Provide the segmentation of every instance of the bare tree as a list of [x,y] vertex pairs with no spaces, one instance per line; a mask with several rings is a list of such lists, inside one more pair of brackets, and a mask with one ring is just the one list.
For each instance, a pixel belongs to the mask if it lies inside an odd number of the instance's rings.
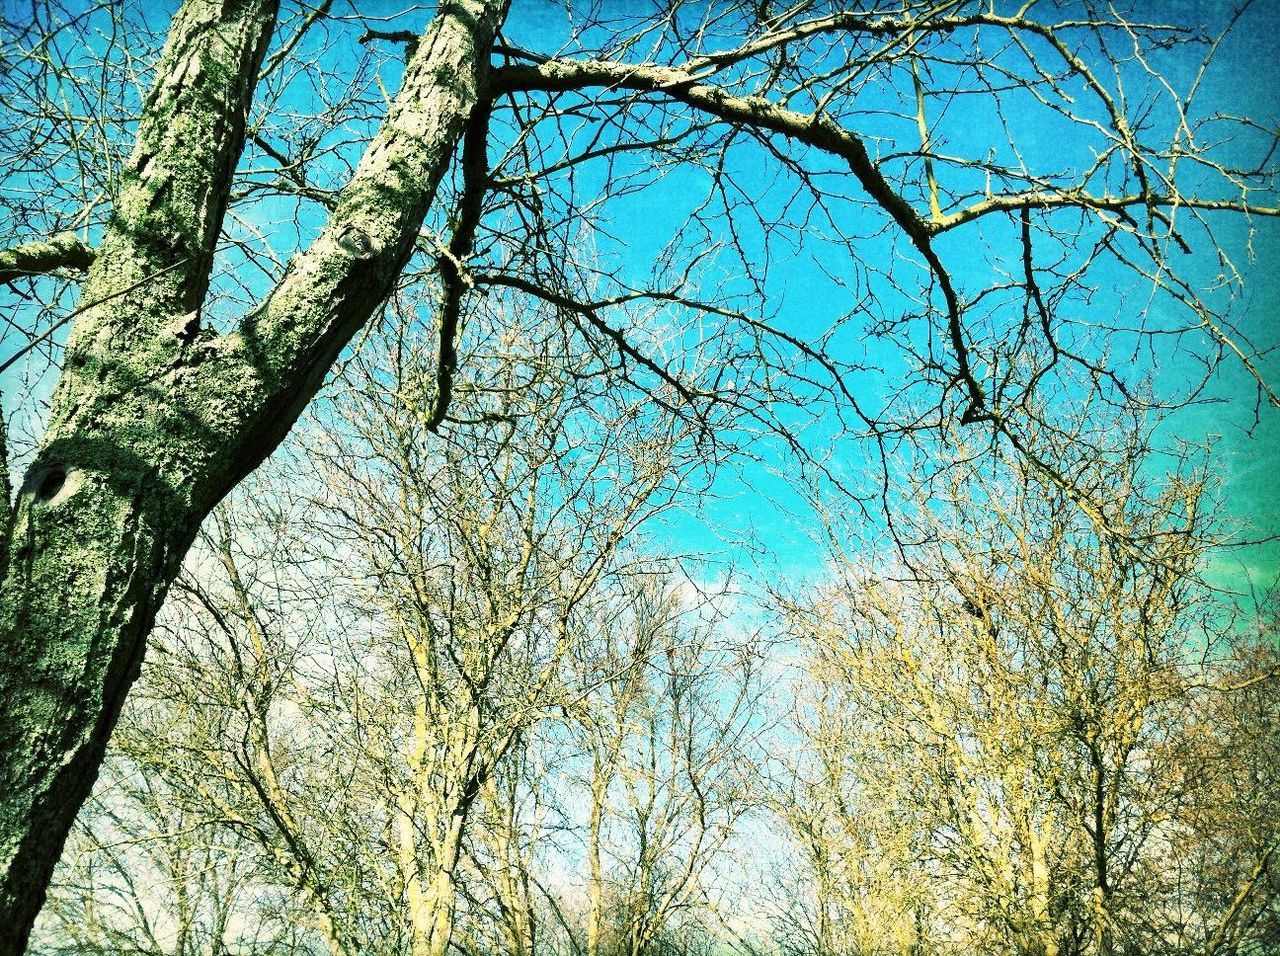
[[[1244,786],[1246,804],[1230,826],[1249,848],[1237,864],[1202,843],[1201,875],[1191,879],[1172,848],[1194,831],[1207,803],[1226,810],[1222,780],[1274,762],[1228,741],[1232,721],[1209,720],[1218,730],[1197,729],[1195,679],[1213,664],[1215,602],[1196,578],[1213,541],[1202,476],[1186,473],[1153,490],[1143,475],[1146,447],[1141,429],[1075,473],[1110,501],[1118,524],[1100,531],[1059,488],[1031,469],[963,465],[942,478],[942,504],[915,519],[916,543],[898,568],[878,568],[836,551],[831,584],[787,606],[788,621],[811,645],[809,697],[798,726],[804,747],[780,805],[813,882],[798,948],[811,952],[1000,952],[1047,955],[1202,951],[1217,928],[1238,924],[1237,905],[1259,915],[1273,904],[1261,882],[1276,834],[1265,783]],[[1229,866],[1234,875],[1217,884],[1218,913],[1206,913],[1200,891],[1208,869]],[[1239,709],[1250,735],[1267,738],[1266,720]],[[1231,939],[1257,946],[1261,937],[1246,930]]]
[[1264,605],[1254,627],[1237,640],[1230,654],[1217,662],[1209,681],[1195,684],[1196,698],[1186,732],[1191,745],[1191,759],[1185,761],[1183,772],[1195,779],[1190,791],[1189,811],[1165,840],[1169,850],[1161,882],[1180,890],[1178,907],[1153,915],[1152,938],[1177,941],[1175,952],[1222,954],[1265,952],[1280,942],[1280,873],[1277,869],[1280,839],[1275,823],[1280,792],[1276,694],[1280,693],[1280,650],[1275,641],[1275,609]]
[[[303,433],[314,471],[251,484],[248,500],[217,512],[179,586],[180,598],[161,632],[174,635],[147,679],[173,687],[178,708],[219,714],[198,736],[155,747],[149,758],[184,789],[187,811],[230,833],[273,886],[285,887],[317,938],[332,954],[384,951],[440,956],[449,948],[465,863],[474,814],[502,812],[501,770],[541,719],[585,693],[569,672],[569,654],[582,638],[582,621],[602,584],[618,573],[620,543],[667,501],[673,448],[682,426],[644,406],[621,409],[581,401],[564,352],[535,339],[516,345],[512,321],[506,351],[471,364],[490,387],[463,389],[458,404],[481,422],[443,446],[422,429],[435,353],[401,323],[383,348],[367,348],[327,399],[334,421]],[[490,852],[490,874],[510,896],[508,860]],[[518,944],[533,932],[527,921],[509,926]],[[549,327],[535,315],[525,331]]]
[[612,671],[581,703],[575,737],[582,755],[578,787],[583,794],[584,878],[587,899],[583,952],[589,956],[645,956],[682,947],[680,938],[698,934],[712,916],[708,901],[715,895],[714,876],[752,803],[744,770],[760,728],[754,706],[759,697],[759,679],[747,648],[725,640],[659,578],[628,594],[631,611],[616,618],[599,632],[605,651],[591,661]]
[[[1026,448],[1036,392],[1070,397],[1068,369],[1116,401],[1136,391],[1113,356],[1184,339],[1211,366],[1228,354],[1257,377],[1259,400],[1275,401],[1256,350],[1233,328],[1229,299],[1243,272],[1212,226],[1219,214],[1274,216],[1269,122],[1233,119],[1199,103],[1203,68],[1180,84],[1163,76],[1170,55],[1213,58],[1216,40],[1107,9],[1077,15],[1048,8],[906,3],[852,10],[835,3],[715,4],[696,14],[677,2],[640,13],[590,6],[540,53],[503,34],[504,0],[452,0],[411,30],[322,4],[283,17],[275,0],[228,4],[189,0],[174,15],[158,60],[149,65],[154,23],[127,31],[114,6],[38,5],[30,24],[12,24],[5,150],[18,158],[0,278],[35,297],[12,314],[6,369],[23,361],[35,396],[57,377],[47,408],[27,406],[18,419],[36,441],[18,452],[25,474],[4,502],[0,623],[6,665],[0,695],[0,948],[20,952],[75,812],[88,793],[157,612],[204,517],[283,439],[344,348],[401,283],[432,274],[439,334],[431,428],[447,426],[458,365],[457,338],[478,295],[502,287],[553,307],[567,332],[596,349],[599,377],[638,388],[700,425],[726,451],[763,428],[796,454],[807,415],[832,415],[879,438],[959,419],[990,441]],[[686,171],[695,200],[646,278],[598,260],[602,195],[620,203],[670,169]],[[814,264],[854,293],[821,330],[775,320],[769,269],[788,244],[816,253]],[[932,412],[905,422],[876,395],[860,346],[882,338],[906,348],[904,391]],[[764,160],[779,174],[780,190],[757,196],[737,182],[742,164]],[[1129,305],[1099,319],[1095,286],[1129,283]],[[1023,123],[1033,113],[1072,156],[1033,148]],[[997,142],[976,142],[960,101],[996,118]],[[721,361],[687,363],[684,346],[706,330]],[[1203,282],[1179,257],[1200,247],[1222,279]],[[619,307],[643,299],[663,305],[641,329]],[[745,430],[716,430],[717,408],[747,415]],[[338,49],[358,65],[343,78],[321,61]],[[297,103],[336,107],[330,119],[297,118]],[[448,214],[431,212],[439,187],[452,171]],[[357,52],[359,41],[391,52],[381,63]],[[735,259],[744,282],[715,285]],[[74,308],[65,280],[84,271]],[[994,254],[976,263],[967,252],[989,245]],[[260,222],[292,222],[272,237]]]
[[[33,950],[43,953],[144,953],[165,956],[230,953],[293,954],[307,951],[307,920],[293,893],[260,864],[253,845],[227,823],[216,804],[193,790],[192,754],[208,748],[203,723],[174,699],[165,699],[163,683],[143,687],[122,723],[100,781],[71,835],[66,863],[57,871],[49,900],[33,935]],[[193,725],[180,730],[174,725],[189,721]]]

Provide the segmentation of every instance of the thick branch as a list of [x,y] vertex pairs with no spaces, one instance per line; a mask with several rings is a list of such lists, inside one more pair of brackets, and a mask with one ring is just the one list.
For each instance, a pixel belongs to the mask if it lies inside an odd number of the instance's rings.
[[465,272],[465,260],[471,254],[475,233],[481,218],[488,179],[487,143],[490,113],[490,102],[479,103],[473,111],[464,141],[462,157],[463,191],[456,214],[456,220],[449,246],[438,259],[443,286],[443,295],[439,319],[440,326],[437,368],[437,392],[435,406],[427,425],[429,430],[436,431],[447,415],[457,363],[457,338],[463,297],[469,282]]
[[420,40],[419,35],[409,30],[387,31],[368,29],[359,39],[360,44],[366,44],[378,40],[401,43],[405,44],[405,56],[406,62],[412,60],[417,51]]
[[255,466],[278,444],[316,390],[341,349],[387,298],[415,246],[425,216],[478,98],[494,35],[506,12],[506,0],[457,0],[440,8],[406,69],[403,85],[350,181],[340,193],[328,224],[308,249],[293,260],[272,294],[233,334],[208,344],[209,362],[201,388],[243,424],[234,440],[241,451],[226,463],[234,470],[209,476],[218,483],[218,497]]
[[735,96],[716,86],[699,82],[683,69],[600,61],[549,61],[533,66],[507,66],[493,70],[489,91],[491,96],[525,90],[562,92],[600,86],[660,94],[726,121],[778,134],[842,159],[870,197],[895,221],[928,263],[946,302],[949,338],[957,361],[959,379],[963,382],[970,401],[962,421],[975,421],[985,417],[985,394],[976,376],[963,332],[960,302],[949,276],[931,244],[933,229],[893,188],[872,159],[860,137],[820,115],[805,114],[787,109],[761,96]]
[[87,270],[94,261],[95,252],[76,237],[74,233],[57,234],[49,239],[26,243],[0,251],[0,283],[10,283],[19,278],[48,274],[61,269]]
[[843,159],[865,189],[909,235],[928,238],[928,226],[902,197],[894,191],[871,159],[861,139],[824,117],[788,110],[761,96],[734,96],[718,86],[698,82],[692,74],[680,69],[599,61],[550,61],[536,66],[508,66],[494,69],[489,90],[491,96],[520,91],[564,92],[598,86],[661,94],[721,119],[776,133]]

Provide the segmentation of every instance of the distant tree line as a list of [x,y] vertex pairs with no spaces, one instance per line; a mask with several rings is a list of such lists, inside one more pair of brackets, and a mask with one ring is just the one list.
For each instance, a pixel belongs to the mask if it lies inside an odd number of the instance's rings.
[[[699,584],[692,562],[642,547],[646,525],[678,499],[685,438],[680,418],[584,398],[574,366],[540,361],[551,325],[534,317],[483,365],[491,382],[520,378],[525,388],[473,391],[475,426],[440,443],[422,427],[431,348],[402,330],[366,350],[282,458],[219,511],[188,560],[96,792],[82,815],[35,941],[35,952],[474,954],[478,956],[751,956],[1261,954],[1280,944],[1279,657],[1273,611],[1244,614],[1201,579],[1218,534],[1211,482],[1195,460],[1157,480],[1140,417],[1103,423],[1066,489],[1022,461],[970,457],[959,444],[950,463],[907,488],[896,543],[872,547],[832,509],[822,574],[806,582],[757,587]],[[1106,527],[1072,498],[1079,486],[1112,505]],[[1036,449],[1064,461],[1070,453],[1045,434]]]

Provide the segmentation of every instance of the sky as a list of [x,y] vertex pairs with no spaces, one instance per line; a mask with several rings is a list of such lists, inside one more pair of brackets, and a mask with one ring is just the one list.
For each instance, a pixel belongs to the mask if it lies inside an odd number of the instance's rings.
[[[758,448],[763,461],[742,460],[721,470],[709,496],[670,519],[656,534],[675,550],[715,555],[718,561],[730,561],[748,553],[742,543],[749,539],[776,572],[816,570],[821,559],[810,538],[811,518],[784,448],[766,442]],[[1280,530],[1271,478],[1280,468],[1280,411],[1263,406],[1255,419],[1255,395],[1248,374],[1237,361],[1226,361],[1214,375],[1201,404],[1172,416],[1161,428],[1167,441],[1212,442],[1229,518],[1243,537],[1260,538]],[[1223,42],[1213,66],[1203,80],[1199,101],[1201,110],[1255,116],[1274,127],[1280,106],[1273,38],[1280,27],[1280,6],[1257,2]],[[638,193],[613,200],[607,212],[609,230],[620,241],[597,240],[620,275],[647,278],[661,249],[681,230],[688,211],[706,192],[706,174],[688,170],[662,178]],[[831,247],[811,241],[791,255],[775,256],[769,278],[770,308],[779,327],[800,332],[826,327],[854,308],[849,289],[820,268]],[[1280,230],[1262,222],[1245,252],[1246,233],[1228,225],[1221,234],[1236,253],[1245,284],[1232,306],[1234,321],[1261,347],[1278,345]],[[530,49],[552,51],[563,44],[569,15],[564,5],[550,0],[516,0],[504,34],[513,42]],[[948,104],[940,124],[956,150],[986,144],[1000,150],[1005,137],[995,116],[975,97]],[[730,170],[739,189],[780,209],[787,188],[765,150],[744,148],[732,156]],[[973,229],[939,244],[959,282],[979,288],[990,270],[988,248],[1008,237]],[[1266,586],[1280,568],[1275,547],[1265,546],[1220,556],[1212,571],[1228,587]],[[1004,118],[1018,133],[1019,144],[1032,162],[1065,155],[1067,163],[1083,161],[1057,128],[1032,122],[1029,114]],[[1198,353],[1189,348],[1162,354],[1150,369],[1159,389],[1175,391],[1199,373]],[[875,472],[877,452],[870,444],[841,438],[828,449],[837,468],[857,480]],[[1227,7],[1213,0],[1165,0],[1151,8],[1162,17],[1185,23],[1222,22]],[[390,18],[380,22],[385,29],[420,28],[430,9],[396,3],[361,3],[361,12]],[[895,350],[851,336],[847,349],[869,348],[869,358],[887,370],[881,380],[858,383],[872,393],[890,387],[903,358]],[[1119,279],[1110,289],[1104,285],[1089,305],[1100,313],[1125,315],[1142,296]],[[300,45],[299,53],[338,67],[338,80],[347,78],[336,59],[358,55],[349,44],[329,47],[319,34]],[[1175,87],[1183,88],[1193,80],[1195,61],[1175,49],[1159,64]],[[1198,279],[1211,280],[1217,264],[1200,244],[1180,267]],[[884,234],[866,238],[865,256],[890,259],[901,251]],[[880,289],[875,309],[889,315],[910,306],[897,293]],[[293,93],[283,104],[305,111],[325,98],[314,91]],[[728,294],[741,294],[744,286],[727,259],[719,278]],[[850,231],[873,232],[879,225],[856,220],[865,213],[849,210]],[[288,214],[284,205],[254,213],[260,225]],[[810,427],[818,445],[830,440],[835,432],[820,421]],[[318,215],[291,225],[304,237],[320,225]],[[637,10],[639,0],[611,0],[611,10]],[[148,18],[163,24],[162,4],[148,4]],[[18,368],[0,380],[6,394],[14,390]],[[392,66],[381,79],[393,91],[399,72]],[[1264,361],[1280,382],[1280,355]],[[891,119],[876,133],[901,135]],[[886,107],[896,102],[894,91],[883,91]],[[358,140],[345,147],[353,157],[360,147]],[[348,6],[339,2],[334,11],[345,17]]]
[[[1172,415],[1158,431],[1165,443],[1213,444],[1212,469],[1220,480],[1226,526],[1236,538],[1253,540],[1280,533],[1273,474],[1280,470],[1280,410],[1258,403],[1254,380],[1241,363],[1229,357],[1213,374],[1199,404]],[[790,479],[795,472],[782,456],[766,467],[727,468],[715,487],[716,495],[670,528],[672,539],[721,556],[737,554],[742,537],[754,538],[775,560],[775,572],[815,570],[819,559],[812,540],[812,517]],[[1280,83],[1273,39],[1280,28],[1280,6],[1257,2],[1225,38],[1200,84],[1196,106],[1200,116],[1216,113],[1256,117],[1274,129],[1280,112]],[[1232,255],[1244,281],[1233,302],[1215,299],[1261,351],[1280,346],[1280,231],[1274,223],[1258,222],[1252,237],[1241,222],[1214,219],[1219,238]],[[693,178],[673,177],[616,205],[612,230],[628,240],[623,262],[642,273],[646,255],[653,255],[678,230],[687,204],[701,195]],[[849,293],[821,275],[807,251],[792,258],[779,257],[772,266],[771,287],[777,290],[778,324],[787,329],[819,328],[849,307]],[[1220,553],[1209,570],[1215,583],[1242,592],[1267,587],[1280,571],[1275,544]],[[1153,375],[1157,394],[1178,395],[1203,376],[1203,367],[1194,336],[1177,348],[1164,350],[1134,376]],[[971,99],[948,107],[945,129],[953,142],[999,143],[1004,135],[983,102]],[[534,49],[555,49],[560,28],[556,4],[517,4],[508,33]],[[1042,124],[1041,114],[1028,111],[1026,119],[1013,121],[1021,148],[1031,161],[1066,154],[1068,163],[1083,161],[1062,139],[1063,130]],[[1216,0],[1167,2],[1143,7],[1150,18],[1220,28],[1230,8]],[[1115,281],[1088,303],[1098,314],[1128,318],[1145,300],[1145,289],[1125,276],[1104,276]],[[743,190],[760,196],[775,192],[776,166],[760,153],[743,158],[733,170]],[[943,247],[955,272],[987,270],[986,252],[970,230]],[[1174,49],[1156,64],[1176,89],[1184,90],[1194,81],[1200,55]],[[1173,264],[1197,282],[1211,283],[1220,267],[1201,236],[1188,257]],[[848,475],[875,471],[874,450],[865,444],[845,443],[833,452]],[[1238,147],[1227,142],[1221,155],[1231,161],[1259,158],[1255,143],[1241,141]],[[1272,381],[1280,380],[1280,355],[1273,354],[1258,363]],[[897,305],[890,297],[881,306],[889,312]],[[877,357],[892,368],[893,355]],[[1137,82],[1133,65],[1125,80]]]

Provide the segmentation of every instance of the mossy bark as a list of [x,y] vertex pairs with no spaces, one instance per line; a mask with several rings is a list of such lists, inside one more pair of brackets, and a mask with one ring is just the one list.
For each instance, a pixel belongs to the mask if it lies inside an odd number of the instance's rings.
[[87,270],[93,262],[94,252],[76,237],[75,233],[62,233],[46,239],[29,242],[0,252],[0,283],[7,283],[25,276],[45,274],[61,268]]
[[276,18],[276,0],[187,0],[176,17],[145,108],[125,185],[86,279],[81,301],[98,304],[79,314],[72,329],[46,435],[0,533],[0,956],[22,952],[70,826],[94,782],[109,734],[140,665],[147,632],[200,523],[216,503],[279,443],[317,389],[338,353],[387,296],[403,267],[478,94],[494,33],[506,11],[504,0],[460,0],[442,5],[406,70],[404,84],[320,237],[292,261],[273,293],[230,334],[216,335],[202,327],[200,315],[259,67]]

